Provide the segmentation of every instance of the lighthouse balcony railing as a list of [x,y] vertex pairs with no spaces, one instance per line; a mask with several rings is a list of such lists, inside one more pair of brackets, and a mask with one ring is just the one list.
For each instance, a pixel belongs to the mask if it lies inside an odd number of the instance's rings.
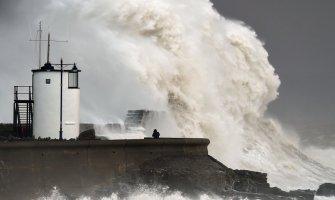
[[32,86],[14,86],[14,101],[32,101],[33,99]]

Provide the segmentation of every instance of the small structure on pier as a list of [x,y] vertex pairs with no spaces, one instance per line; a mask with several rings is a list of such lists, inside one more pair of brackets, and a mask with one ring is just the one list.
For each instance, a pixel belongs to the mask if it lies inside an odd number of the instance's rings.
[[[14,105],[13,122],[16,133],[16,137],[27,137],[59,139],[67,139],[79,137],[79,110],[80,104],[79,71],[75,63],[69,64],[64,64],[62,58],[59,64],[52,64],[49,59],[50,46],[50,42],[56,40],[50,40],[50,33],[47,40],[41,40],[42,36],[41,23],[39,31],[40,36],[38,41],[41,48],[41,41],[48,41],[47,61],[44,65],[32,70],[32,86],[14,86]],[[41,62],[39,57],[39,66]],[[65,69],[66,67],[70,67],[70,69]],[[63,41],[55,41],[59,43]]]

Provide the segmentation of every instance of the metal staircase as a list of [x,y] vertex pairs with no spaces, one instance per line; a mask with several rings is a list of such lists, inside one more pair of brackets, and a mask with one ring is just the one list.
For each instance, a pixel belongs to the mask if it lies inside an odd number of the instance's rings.
[[14,95],[13,116],[13,127],[15,132],[15,136],[18,137],[22,138],[27,137],[32,137],[33,135],[33,103],[32,86],[14,86]]

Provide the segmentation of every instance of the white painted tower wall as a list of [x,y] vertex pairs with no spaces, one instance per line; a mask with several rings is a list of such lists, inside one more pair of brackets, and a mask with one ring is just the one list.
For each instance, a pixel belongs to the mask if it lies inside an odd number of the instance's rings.
[[[60,84],[61,76],[60,71],[35,71],[33,74],[33,91],[34,107],[33,111],[34,115],[33,126],[33,135],[37,138],[39,137],[44,138],[49,137],[52,139],[59,139],[60,121]],[[80,96],[80,88],[68,88],[68,72],[63,70],[63,139],[77,138],[79,134],[79,118]],[[46,84],[46,79],[50,79],[50,84]]]

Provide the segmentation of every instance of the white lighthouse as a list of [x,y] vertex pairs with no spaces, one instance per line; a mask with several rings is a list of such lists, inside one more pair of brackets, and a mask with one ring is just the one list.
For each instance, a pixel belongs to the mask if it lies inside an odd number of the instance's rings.
[[33,74],[32,81],[33,79],[33,93],[34,105],[33,112],[34,116],[33,125],[33,134],[35,138],[39,137],[44,138],[50,137],[52,139],[69,139],[78,137],[79,133],[79,110],[80,104],[79,71],[74,63],[69,69],[63,70],[63,66],[68,66],[68,64],[64,65],[61,60],[60,69],[58,69],[48,62],[42,68],[32,70]]
[[[32,86],[14,86],[13,122],[13,127],[16,132],[15,137],[23,137],[48,138],[61,140],[66,139],[77,138],[79,135],[79,123],[80,99],[79,76],[80,71],[76,66],[76,64],[64,64],[61,58],[60,64],[51,64],[49,60],[50,50],[50,42],[66,42],[68,41],[50,40],[50,33],[47,40],[42,40],[42,32],[41,23],[40,21],[38,30],[39,36],[39,40],[29,40],[39,42],[39,65],[37,69],[33,69],[32,82]],[[41,68],[41,45],[42,41],[48,41],[47,56],[47,61]]]

